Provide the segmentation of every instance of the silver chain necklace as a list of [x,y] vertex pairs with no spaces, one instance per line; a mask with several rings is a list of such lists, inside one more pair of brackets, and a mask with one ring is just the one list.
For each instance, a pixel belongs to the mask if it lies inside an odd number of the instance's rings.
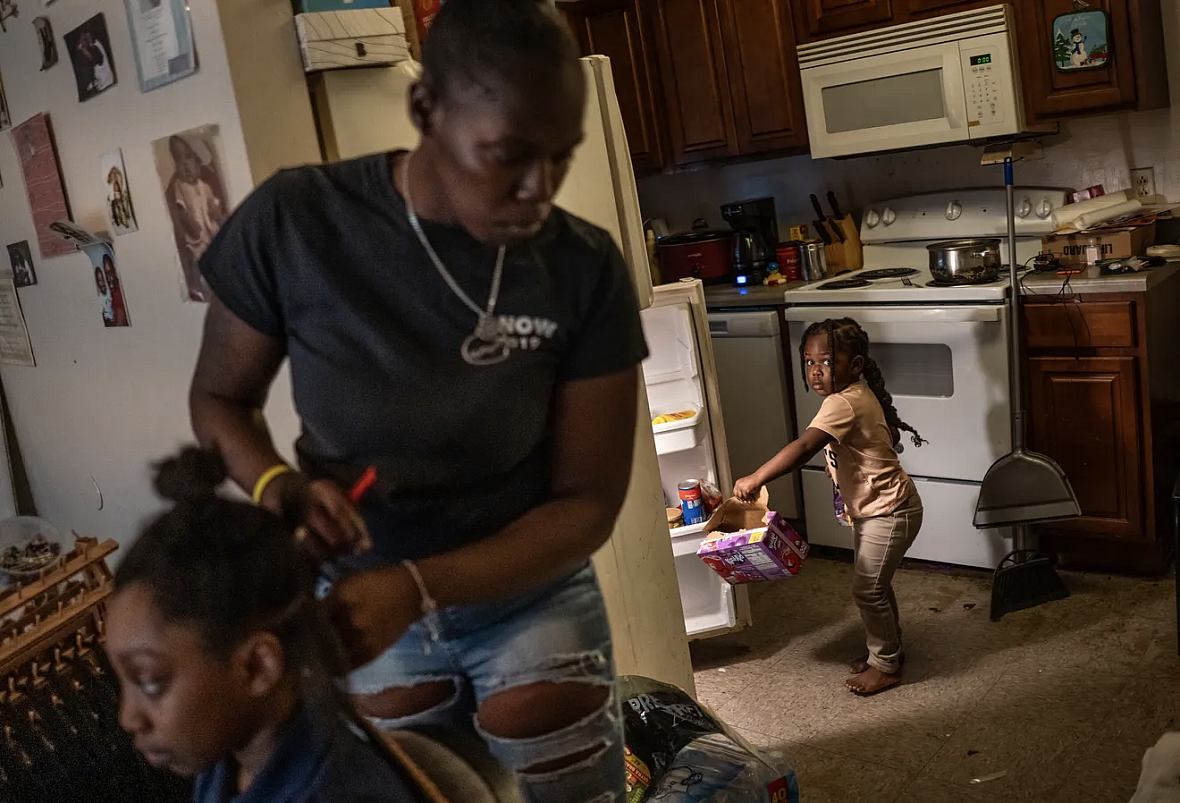
[[495,318],[494,313],[498,298],[506,253],[506,246],[499,247],[486,309],[481,309],[462,289],[445,266],[426,236],[414,208],[410,188],[410,164],[414,152],[406,154],[403,165],[403,192],[409,223],[437,271],[456,296],[477,315],[477,322],[472,334],[465,338],[461,347],[461,355],[466,363],[476,366],[492,365],[505,361],[509,356],[508,340]]

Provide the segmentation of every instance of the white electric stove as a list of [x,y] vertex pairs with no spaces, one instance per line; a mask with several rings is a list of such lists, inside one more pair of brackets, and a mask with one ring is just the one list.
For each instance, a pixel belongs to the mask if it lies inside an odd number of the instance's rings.
[[[903,433],[901,461],[917,484],[926,508],[925,524],[908,557],[992,569],[1012,547],[1008,530],[975,530],[972,522],[979,486],[989,466],[1011,449],[1007,313],[1008,275],[990,284],[949,286],[934,283],[928,269],[928,243],[979,237],[1001,237],[1003,260],[1008,259],[1005,195],[1002,188],[945,192],[898,199],[866,208],[860,232],[866,257],[864,270],[786,291],[784,317],[789,325],[793,354],[807,325],[826,318],[854,318],[870,337],[870,355],[879,363],[901,418],[914,426],[929,443],[917,448]],[[838,523],[832,511],[832,489],[819,457],[801,472],[808,537],[813,543],[852,548],[852,532]],[[1040,237],[1052,231],[1051,211],[1065,203],[1065,190],[1018,188],[1016,192],[1018,242],[1016,260],[1024,266],[1040,251]],[[818,411],[820,400],[809,392],[795,366],[796,426],[801,433]]]

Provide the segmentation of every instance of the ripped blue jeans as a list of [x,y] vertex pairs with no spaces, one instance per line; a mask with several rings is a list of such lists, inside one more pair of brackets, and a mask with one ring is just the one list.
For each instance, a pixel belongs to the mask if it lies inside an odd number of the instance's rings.
[[[613,690],[614,671],[609,627],[604,603],[593,568],[589,565],[572,575],[512,599],[479,605],[447,608],[413,625],[395,645],[374,661],[348,676],[348,691],[354,695],[371,695],[390,689],[450,680],[457,693],[445,703],[415,716],[391,720],[372,719],[377,727],[387,730],[413,729],[420,726],[475,728],[498,761],[515,773],[528,803],[618,803],[625,799],[623,732],[619,702]],[[503,739],[482,730],[476,713],[482,702],[504,690],[533,684],[566,682],[612,685],[612,694],[603,709],[561,730],[535,739]],[[597,749],[596,753],[571,767],[543,773],[524,772],[528,768]]]

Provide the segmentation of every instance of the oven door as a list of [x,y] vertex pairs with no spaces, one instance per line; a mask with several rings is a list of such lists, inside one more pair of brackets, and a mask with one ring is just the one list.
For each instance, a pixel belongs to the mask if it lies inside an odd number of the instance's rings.
[[805,110],[813,159],[961,141],[970,139],[959,42],[954,41],[802,69],[801,73]]
[[[910,424],[929,442],[916,448],[904,431],[900,447],[903,467],[913,476],[965,481],[980,481],[994,461],[1011,450],[1011,438],[1006,306],[997,305],[966,305],[939,307],[865,306],[831,307],[791,307],[783,311],[790,330],[792,353],[797,355],[801,336],[809,323],[830,318],[854,318],[869,335],[871,357],[877,361],[901,419]],[[797,365],[794,374],[797,429],[801,433],[819,410],[820,399],[805,386]],[[817,456],[811,463],[822,467],[822,456]]]

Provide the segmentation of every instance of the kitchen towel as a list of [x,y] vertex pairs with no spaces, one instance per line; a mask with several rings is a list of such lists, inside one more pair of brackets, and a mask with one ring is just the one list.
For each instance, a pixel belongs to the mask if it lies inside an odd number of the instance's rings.
[[1053,212],[1053,222],[1056,230],[1073,227],[1075,219],[1081,215],[1094,212],[1126,202],[1129,196],[1127,190],[1123,190],[1061,207]]
[[1143,204],[1137,200],[1131,200],[1092,212],[1079,215],[1073,222],[1073,226],[1081,232],[1098,226],[1130,216],[1135,216],[1143,210]]

